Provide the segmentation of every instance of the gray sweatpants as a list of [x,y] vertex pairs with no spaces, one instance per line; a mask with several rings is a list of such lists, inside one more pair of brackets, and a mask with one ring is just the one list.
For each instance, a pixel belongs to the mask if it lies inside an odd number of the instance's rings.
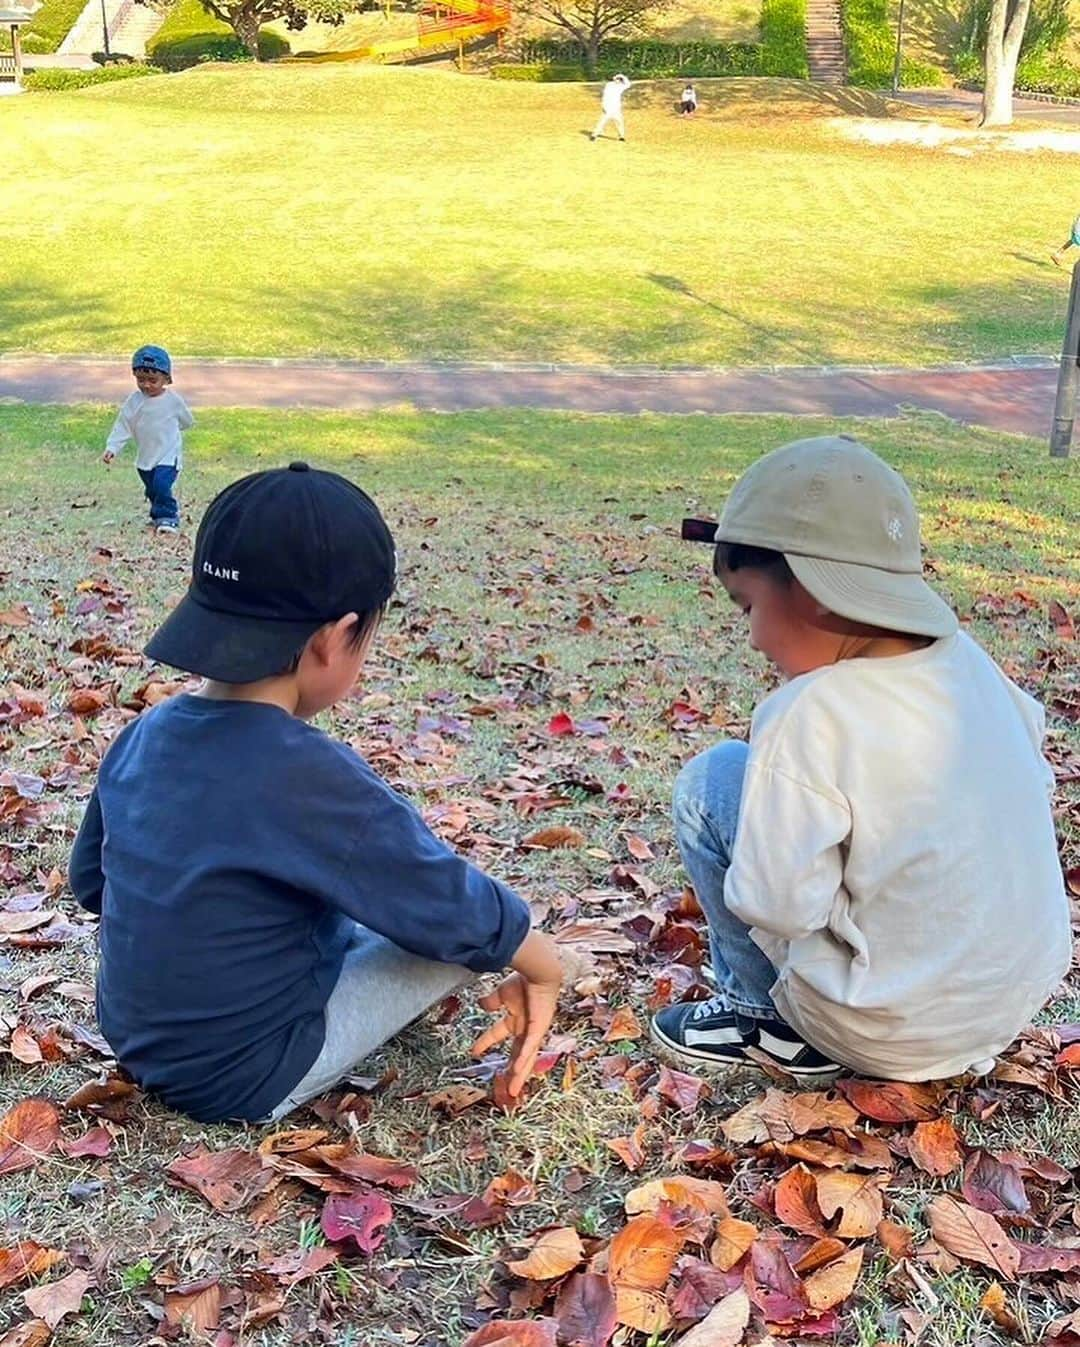
[[326,1032],[323,1048],[306,1074],[267,1120],[278,1121],[303,1103],[327,1091],[365,1057],[457,987],[474,980],[475,975],[463,966],[429,960],[407,951],[357,923],[337,982],[325,1008]]

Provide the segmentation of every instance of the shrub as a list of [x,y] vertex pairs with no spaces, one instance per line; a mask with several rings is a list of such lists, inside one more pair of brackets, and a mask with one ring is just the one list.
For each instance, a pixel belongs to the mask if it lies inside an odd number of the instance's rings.
[[[886,0],[842,0],[841,13],[847,59],[847,78],[852,85],[868,88],[890,88],[892,83],[895,54],[896,31],[890,20]],[[901,85],[905,87],[940,86],[945,82],[943,73],[935,66],[903,56],[901,67]]]
[[[714,77],[759,74],[760,70],[760,48],[755,44],[698,41],[666,42],[655,40],[612,40],[601,43],[599,51],[598,74],[604,76],[623,71],[641,78]],[[572,39],[529,39],[521,45],[521,54],[525,65],[545,69],[576,70],[575,78],[584,78],[581,47]],[[567,78],[537,75],[535,79]],[[528,80],[531,76],[509,76]]]
[[[21,28],[20,36],[22,49],[29,54],[45,54],[55,52],[69,32],[85,5],[85,0],[44,0],[43,4],[34,14],[31,20]],[[0,49],[10,51],[10,38],[6,28],[0,35]]]
[[1080,97],[1080,68],[1041,52],[1035,52],[1019,61],[1015,84],[1016,92],[1034,92],[1050,94],[1060,97]]
[[583,81],[586,77],[582,65],[530,63],[532,64],[509,64],[494,66],[490,71],[492,78],[508,81],[521,82],[570,82]]
[[[147,58],[166,70],[175,71],[209,61],[232,62],[249,60],[247,50],[230,28],[206,12],[198,0],[179,0],[147,47]],[[289,53],[288,43],[276,33],[264,30],[259,35],[259,51],[262,59],[270,60]]]
[[92,70],[60,68],[45,68],[29,71],[24,78],[25,88],[40,91],[69,91],[120,80],[156,75],[161,72],[146,64],[134,62],[127,64],[111,65]]
[[806,38],[806,0],[763,0],[760,26],[761,38],[760,75],[808,79],[809,71]]

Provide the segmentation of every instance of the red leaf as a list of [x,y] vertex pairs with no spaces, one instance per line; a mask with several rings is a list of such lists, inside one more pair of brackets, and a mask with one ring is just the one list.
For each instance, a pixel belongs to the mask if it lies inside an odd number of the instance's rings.
[[573,735],[576,731],[576,727],[571,716],[561,711],[551,718],[548,725],[548,733],[556,737]]
[[167,1174],[177,1185],[194,1190],[218,1211],[231,1212],[239,1210],[268,1187],[276,1178],[271,1170],[264,1168],[259,1155],[237,1148],[213,1152],[200,1149],[191,1155],[178,1157],[166,1169]]
[[770,1322],[785,1323],[801,1320],[810,1310],[803,1285],[791,1267],[780,1245],[775,1239],[760,1238],[751,1246],[748,1285],[749,1296]]
[[1030,1203],[1022,1178],[1014,1166],[1003,1162],[987,1151],[979,1150],[972,1154],[965,1166],[962,1187],[963,1196],[974,1208],[1005,1218],[1026,1216],[1030,1211]]
[[676,1106],[683,1113],[693,1112],[699,1104],[703,1094],[707,1096],[711,1091],[706,1082],[700,1077],[672,1069],[664,1065],[661,1069],[657,1088],[660,1095]]
[[837,1088],[861,1114],[880,1122],[895,1123],[911,1121],[932,1121],[940,1115],[939,1096],[936,1090],[928,1085],[899,1082],[870,1081],[858,1079],[845,1079],[837,1082]]
[[365,1153],[356,1154],[347,1146],[330,1146],[315,1146],[310,1152],[337,1173],[358,1181],[396,1189],[405,1189],[412,1185],[419,1176],[415,1166],[391,1158]]
[[34,1097],[19,1102],[0,1121],[0,1175],[30,1168],[55,1149],[60,1139],[59,1113],[55,1105],[45,1099]]
[[776,1186],[774,1193],[774,1209],[778,1220],[802,1234],[818,1237],[826,1234],[825,1222],[817,1198],[817,1186],[814,1176],[802,1165],[797,1165],[785,1173]]
[[336,1248],[325,1246],[315,1246],[309,1249],[297,1249],[280,1256],[264,1266],[264,1270],[273,1276],[279,1278],[286,1287],[290,1287],[301,1281],[311,1277],[336,1262],[341,1252]]
[[328,1197],[322,1211],[321,1225],[326,1238],[335,1242],[352,1240],[361,1252],[371,1255],[382,1245],[394,1211],[384,1196],[374,1192],[367,1192],[355,1196],[333,1195]]
[[566,1347],[607,1347],[617,1325],[615,1296],[606,1276],[589,1273],[580,1273],[572,1276],[561,1287],[555,1306],[558,1340]]
[[1076,1271],[1080,1266],[1080,1249],[1031,1244],[1018,1240],[1012,1243],[1019,1255],[1019,1274],[1055,1272],[1066,1273]]
[[76,1140],[62,1143],[61,1148],[69,1158],[104,1157],[112,1147],[112,1137],[106,1128],[98,1126],[89,1130]]
[[1052,599],[1049,604],[1049,613],[1050,619],[1056,633],[1061,639],[1071,641],[1076,639],[1076,629],[1072,618],[1060,602]]
[[945,1118],[929,1122],[921,1122],[914,1128],[910,1141],[909,1154],[918,1168],[931,1175],[940,1177],[952,1173],[961,1163],[963,1158],[960,1146],[960,1139],[952,1123]]

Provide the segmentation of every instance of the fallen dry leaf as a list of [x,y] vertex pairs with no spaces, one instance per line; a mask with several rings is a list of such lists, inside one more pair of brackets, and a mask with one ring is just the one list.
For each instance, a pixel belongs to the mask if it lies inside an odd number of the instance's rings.
[[367,1153],[357,1153],[348,1145],[322,1145],[312,1148],[310,1154],[320,1160],[335,1172],[353,1180],[398,1189],[408,1188],[417,1180],[418,1172],[417,1167],[395,1159]]
[[683,1113],[694,1112],[703,1096],[708,1097],[712,1089],[703,1078],[662,1065],[657,1086],[658,1093],[670,1102]]
[[678,1347],[737,1347],[742,1341],[749,1322],[750,1302],[745,1289],[739,1288],[728,1295],[711,1309],[706,1317],[678,1340]]
[[63,1318],[80,1310],[83,1298],[92,1283],[92,1277],[85,1271],[77,1269],[58,1281],[35,1287],[23,1293],[23,1300],[33,1315],[42,1320],[53,1330]]
[[0,1338],[0,1347],[46,1347],[52,1337],[52,1329],[42,1319],[34,1319],[15,1326]]
[[725,1186],[718,1182],[689,1175],[679,1175],[652,1180],[631,1190],[625,1195],[624,1206],[627,1214],[632,1216],[644,1213],[654,1213],[662,1203],[669,1203],[675,1206],[688,1206],[724,1217],[729,1214]]
[[282,1282],[286,1287],[290,1287],[317,1274],[333,1264],[339,1259],[340,1251],[333,1247],[317,1245],[308,1249],[299,1248],[282,1255],[263,1266],[263,1270]]
[[660,1290],[666,1283],[687,1237],[667,1223],[649,1214],[640,1214],[633,1219],[612,1238],[609,1248],[608,1275],[616,1290],[621,1286],[653,1291]]
[[651,1337],[664,1332],[671,1324],[671,1315],[665,1299],[660,1292],[630,1285],[621,1284],[615,1286],[616,1313],[618,1322]]
[[826,1234],[824,1215],[818,1201],[817,1183],[813,1174],[804,1165],[797,1165],[785,1173],[777,1183],[774,1192],[774,1210],[779,1221],[802,1234],[818,1237]]
[[85,1111],[100,1116],[106,1116],[115,1121],[123,1121],[129,1107],[135,1100],[140,1092],[134,1083],[115,1076],[109,1076],[102,1080],[88,1082],[73,1093],[64,1103],[64,1108],[70,1111]]
[[327,1238],[334,1242],[352,1241],[361,1252],[370,1255],[377,1251],[385,1239],[387,1229],[393,1217],[393,1209],[385,1197],[378,1193],[371,1191],[353,1196],[331,1195],[326,1199],[321,1216],[321,1227]]
[[909,1151],[913,1163],[920,1169],[933,1176],[942,1177],[951,1173],[960,1166],[963,1160],[960,1139],[953,1124],[944,1117],[933,1121],[919,1122],[910,1136]]
[[982,1309],[987,1312],[998,1326],[1011,1335],[1020,1336],[1021,1332],[1019,1321],[1013,1311],[1009,1308],[1004,1289],[996,1280],[989,1286],[979,1302]]
[[840,1211],[840,1220],[833,1233],[842,1238],[866,1238],[874,1233],[883,1218],[882,1176],[874,1174],[867,1175],[838,1171],[829,1171],[816,1176],[818,1202],[823,1215],[830,1220]]
[[728,1216],[718,1222],[713,1242],[708,1255],[712,1264],[727,1272],[743,1259],[758,1235],[758,1229],[751,1223]]
[[1001,1219],[1027,1216],[1030,1210],[1030,1201],[1021,1175],[1013,1164],[1004,1162],[986,1150],[976,1150],[965,1164],[962,1185],[963,1196],[970,1205]]
[[615,1137],[606,1139],[604,1144],[619,1156],[626,1168],[632,1172],[638,1170],[644,1164],[645,1158],[638,1135],[639,1129],[635,1129],[635,1133],[630,1136]]
[[910,1121],[931,1121],[939,1116],[939,1094],[932,1086],[915,1083],[871,1081],[859,1079],[842,1079],[836,1086],[856,1109],[865,1116],[884,1123],[898,1123]]
[[45,1247],[32,1240],[25,1240],[10,1248],[0,1248],[0,1289],[40,1276],[66,1257],[62,1251]]
[[258,1152],[263,1155],[283,1154],[306,1151],[326,1141],[329,1135],[325,1130],[316,1128],[282,1130],[268,1136],[258,1145]]
[[461,1347],[557,1347],[556,1330],[556,1321],[552,1319],[535,1320],[492,1320],[467,1338]]
[[633,1011],[629,1006],[623,1006],[616,1010],[604,1035],[604,1041],[611,1042],[626,1040],[636,1040],[642,1036],[642,1028]]
[[11,1173],[30,1168],[56,1148],[60,1139],[59,1112],[54,1103],[39,1097],[31,1097],[16,1104],[0,1121],[0,1175]]
[[271,1170],[264,1168],[258,1155],[238,1148],[212,1152],[201,1148],[191,1155],[178,1157],[167,1166],[165,1172],[176,1185],[194,1190],[216,1210],[223,1212],[239,1211],[274,1182],[275,1176]]
[[808,1275],[803,1283],[810,1307],[818,1311],[828,1310],[844,1301],[853,1291],[862,1267],[865,1250],[861,1246],[848,1250],[835,1260]]
[[946,1196],[938,1196],[928,1205],[928,1215],[933,1236],[940,1245],[958,1258],[988,1267],[1010,1281],[1015,1280],[1019,1267],[1019,1253],[996,1219],[988,1213]]
[[558,1341],[568,1347],[607,1347],[618,1324],[615,1294],[607,1277],[592,1273],[578,1273],[567,1279],[560,1289],[555,1305]]
[[891,1259],[896,1262],[914,1255],[914,1234],[908,1227],[889,1220],[883,1220],[877,1227],[877,1237]]
[[103,1158],[112,1148],[112,1135],[106,1128],[99,1126],[90,1129],[80,1137],[72,1141],[61,1142],[61,1150],[70,1158]]
[[197,1334],[206,1334],[217,1328],[221,1311],[222,1289],[218,1278],[206,1278],[194,1283],[176,1287],[165,1292],[163,1303],[166,1323],[177,1326],[186,1324],[191,1332]]
[[515,1275],[532,1280],[550,1280],[564,1275],[579,1265],[585,1256],[580,1237],[574,1227],[562,1227],[542,1233],[525,1259],[507,1262],[506,1266]]
[[566,826],[554,826],[533,832],[521,842],[522,847],[533,849],[567,849],[584,847],[586,840],[584,834],[575,828]]

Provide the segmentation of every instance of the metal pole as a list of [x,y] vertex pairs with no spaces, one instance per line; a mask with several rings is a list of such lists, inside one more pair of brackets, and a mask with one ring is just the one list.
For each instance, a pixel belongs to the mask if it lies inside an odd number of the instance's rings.
[[101,0],[101,9],[103,29],[103,50],[106,57],[110,56],[108,28],[107,16],[105,0]]
[[895,95],[900,89],[902,54],[902,40],[904,16],[904,0],[900,0],[898,17],[897,32],[892,85],[892,91]]
[[1075,418],[1078,391],[1080,387],[1080,260],[1073,269],[1067,315],[1066,332],[1061,355],[1053,423],[1050,440],[1050,456],[1057,458],[1069,457]]

